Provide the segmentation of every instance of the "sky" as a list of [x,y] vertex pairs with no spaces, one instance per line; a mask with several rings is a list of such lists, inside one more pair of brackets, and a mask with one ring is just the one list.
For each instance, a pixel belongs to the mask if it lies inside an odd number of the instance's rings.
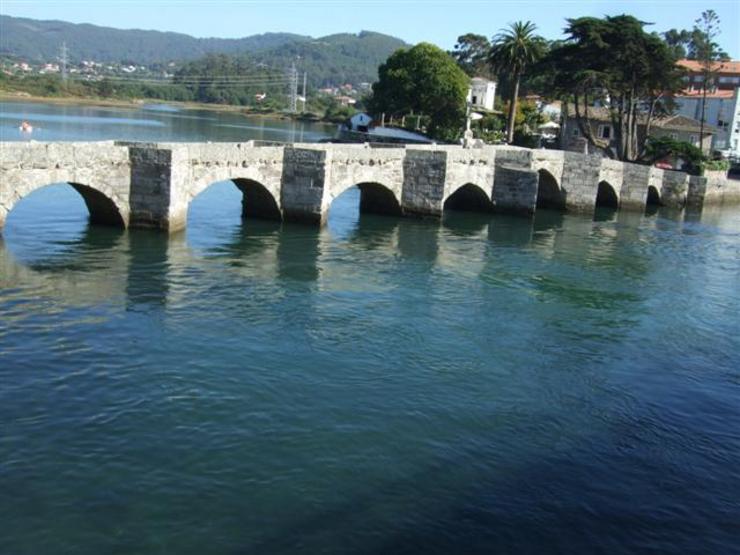
[[452,49],[458,36],[469,32],[490,37],[507,24],[519,20],[531,20],[537,25],[539,34],[548,39],[561,38],[567,17],[616,15],[626,13],[655,24],[647,28],[660,32],[673,28],[690,29],[703,10],[712,9],[719,15],[721,33],[716,40],[733,59],[740,59],[740,0],[630,0],[614,1],[590,0],[243,0],[0,0],[0,14],[38,19],[54,19],[78,23],[87,23],[124,29],[144,29],[181,32],[198,37],[234,38],[269,32],[289,32],[316,37],[343,32],[375,31],[395,36],[413,44],[424,41],[433,43],[447,50]]

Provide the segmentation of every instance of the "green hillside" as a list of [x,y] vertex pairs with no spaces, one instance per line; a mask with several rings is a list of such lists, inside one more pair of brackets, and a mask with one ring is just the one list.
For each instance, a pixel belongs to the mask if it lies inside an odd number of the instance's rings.
[[174,61],[187,68],[187,63],[202,59],[208,54],[248,55],[255,64],[263,64],[277,71],[285,71],[294,62],[300,73],[307,72],[310,86],[317,87],[350,83],[373,82],[377,77],[377,67],[395,50],[406,45],[402,40],[378,33],[363,31],[358,34],[337,34],[316,39],[305,36],[283,33],[269,33],[237,39],[199,38],[177,33],[136,30],[122,30],[86,24],[75,24],[59,21],[41,21],[0,15],[0,56],[31,62],[50,62],[57,59],[62,42],[66,44],[70,61],[93,60],[100,62],[146,65]]
[[92,60],[103,62],[122,62],[146,65],[154,63],[197,59],[210,52],[221,53],[255,52],[280,46],[290,42],[309,41],[310,37],[285,33],[269,33],[237,39],[198,38],[178,33],[141,30],[123,30],[86,24],[76,24],[60,21],[44,21],[0,15],[0,54],[37,62],[54,60],[59,54],[61,43],[66,43],[71,61]]

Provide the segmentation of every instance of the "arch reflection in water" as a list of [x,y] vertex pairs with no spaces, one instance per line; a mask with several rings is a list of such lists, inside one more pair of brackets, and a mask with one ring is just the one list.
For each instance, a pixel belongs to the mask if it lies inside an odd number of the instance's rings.
[[400,219],[381,216],[370,213],[360,213],[357,220],[357,225],[347,237],[354,247],[370,251],[380,251],[390,254],[398,247],[398,231]]
[[3,233],[6,239],[6,246],[20,262],[38,270],[58,270],[92,269],[105,267],[109,258],[114,257],[115,247],[124,234],[122,227],[97,226],[93,222],[82,198],[69,183],[46,186],[31,193],[17,202],[9,217]]
[[444,228],[454,234],[462,236],[480,236],[484,238],[487,226],[496,220],[491,215],[483,213],[453,210],[447,210],[443,212],[442,220],[442,224]]
[[[76,238],[66,240],[52,251],[43,248],[35,249],[32,242],[18,244],[14,237],[8,238],[8,244],[0,235],[0,287],[8,298],[15,289],[21,294],[33,291],[35,298],[45,298],[63,306],[88,306],[104,303],[115,303],[125,298],[128,255],[126,232],[91,227]],[[30,316],[24,310],[21,317]]]

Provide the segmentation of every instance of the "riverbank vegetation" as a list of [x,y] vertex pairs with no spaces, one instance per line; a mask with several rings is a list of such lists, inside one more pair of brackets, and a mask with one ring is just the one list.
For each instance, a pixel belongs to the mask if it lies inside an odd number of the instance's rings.
[[243,77],[245,71],[253,71],[253,67],[248,61],[221,55],[215,55],[185,66],[172,80],[148,81],[107,78],[96,80],[63,79],[57,74],[35,75],[10,75],[0,72],[0,94],[6,97],[76,101],[92,103],[127,105],[146,102],[169,102],[214,109],[230,109],[247,113],[337,122],[343,121],[357,111],[354,107],[345,105],[330,95],[313,94],[304,105],[299,103],[299,112],[294,114],[285,109],[288,104],[286,88],[281,82],[270,82],[269,72],[260,73],[259,79]]

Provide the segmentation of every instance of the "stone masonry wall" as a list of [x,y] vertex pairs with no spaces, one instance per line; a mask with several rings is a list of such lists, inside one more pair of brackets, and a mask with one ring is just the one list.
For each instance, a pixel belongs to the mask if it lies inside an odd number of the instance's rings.
[[137,227],[150,227],[170,230],[169,213],[170,195],[172,180],[172,150],[146,147],[129,147],[129,153],[131,168],[131,181],[132,185],[130,199],[131,216],[130,225]]
[[683,172],[665,170],[663,174],[663,179],[660,194],[661,204],[668,207],[680,209],[684,207],[686,203],[689,186],[689,175]]
[[496,166],[495,180],[493,191],[493,206],[496,211],[524,214],[533,214],[535,210],[539,177],[537,171],[502,164]]
[[414,150],[408,149],[403,164],[403,183],[402,208],[405,213],[424,215],[440,215],[442,211],[446,173],[447,153],[442,151]]
[[[647,197],[647,192],[650,179],[650,166],[639,165],[635,164],[623,164],[623,181],[620,196],[620,207],[622,208],[643,211],[645,208]],[[661,189],[656,188],[657,192]]]
[[601,171],[601,156],[588,155],[572,152],[564,152],[564,168],[561,186],[565,197],[565,205],[568,210],[584,212],[592,212],[595,207],[595,203]]
[[280,202],[282,207],[284,219],[288,220],[324,224],[326,215],[323,209],[323,202],[325,183],[326,151],[320,150],[286,147],[284,151]]

